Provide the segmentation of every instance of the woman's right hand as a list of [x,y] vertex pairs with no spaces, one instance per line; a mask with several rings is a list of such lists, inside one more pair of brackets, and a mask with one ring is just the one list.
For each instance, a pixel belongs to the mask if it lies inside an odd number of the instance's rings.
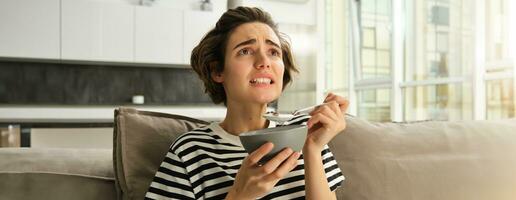
[[272,150],[274,144],[268,142],[247,156],[244,160],[237,174],[233,185],[230,189],[225,199],[256,199],[268,193],[276,184],[276,183],[297,166],[297,160],[300,156],[300,152],[293,152],[293,150],[289,148],[284,149],[273,158],[263,165],[259,165],[259,160]]

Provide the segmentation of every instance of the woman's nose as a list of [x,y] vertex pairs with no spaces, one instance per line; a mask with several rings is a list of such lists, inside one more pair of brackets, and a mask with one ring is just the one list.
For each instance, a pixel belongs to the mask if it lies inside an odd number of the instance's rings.
[[257,69],[267,68],[270,68],[271,62],[270,58],[267,56],[266,52],[262,51],[258,51],[260,52],[256,55],[256,59],[255,66]]

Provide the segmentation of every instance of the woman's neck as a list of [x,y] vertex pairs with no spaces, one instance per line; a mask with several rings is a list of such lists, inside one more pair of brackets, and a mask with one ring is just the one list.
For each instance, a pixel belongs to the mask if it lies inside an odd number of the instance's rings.
[[265,113],[267,106],[265,105],[258,105],[240,104],[229,102],[227,104],[227,111],[225,119],[219,125],[227,132],[233,135],[239,136],[238,135],[244,132],[262,129],[268,127],[268,121],[261,116]]

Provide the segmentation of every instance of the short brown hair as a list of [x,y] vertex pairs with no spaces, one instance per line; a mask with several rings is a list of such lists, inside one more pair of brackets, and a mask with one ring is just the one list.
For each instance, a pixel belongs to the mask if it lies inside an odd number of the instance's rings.
[[276,24],[272,19],[270,14],[258,8],[244,7],[238,7],[234,9],[230,9],[223,14],[216,24],[216,26],[205,35],[197,46],[192,50],[191,59],[191,66],[203,82],[205,87],[205,92],[207,92],[214,103],[217,104],[223,103],[226,105],[227,97],[223,85],[214,81],[211,77],[211,72],[222,73],[224,69],[226,47],[230,36],[234,29],[239,26],[246,23],[257,22],[263,23],[271,27],[279,39],[283,57],[283,62],[285,67],[285,71],[283,77],[283,89],[291,82],[293,73],[298,71],[293,59],[290,44],[287,40],[287,36],[279,32]]

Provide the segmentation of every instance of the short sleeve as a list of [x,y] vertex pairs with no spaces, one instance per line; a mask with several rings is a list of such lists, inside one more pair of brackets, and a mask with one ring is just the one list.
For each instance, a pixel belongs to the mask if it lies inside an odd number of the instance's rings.
[[191,183],[187,174],[187,171],[185,166],[181,159],[175,154],[171,152],[168,152],[164,160],[161,164],[146,194],[145,199],[179,199],[184,200],[195,199]]
[[341,186],[345,178],[342,173],[328,145],[326,145],[321,153],[324,168],[329,187],[331,191],[335,191],[339,186]]

